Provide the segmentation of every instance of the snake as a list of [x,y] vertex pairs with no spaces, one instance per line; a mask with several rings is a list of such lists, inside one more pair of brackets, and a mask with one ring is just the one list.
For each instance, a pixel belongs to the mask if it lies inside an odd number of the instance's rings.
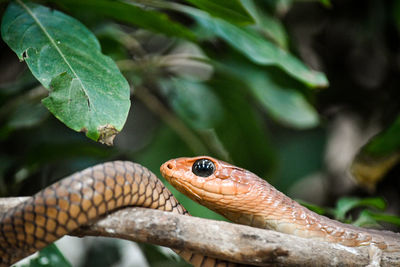
[[[186,215],[190,215],[187,211],[164,185],[150,170],[139,164],[127,161],[114,161],[97,165],[75,173],[59,181],[39,192],[32,197],[0,215],[0,267],[8,266],[44,247],[63,236],[76,230],[80,227],[88,224],[117,209],[128,206],[136,206],[161,210]],[[265,181],[249,171],[207,156],[190,158],[180,158],[169,160],[160,167],[161,173],[171,185],[190,198],[230,219],[234,222],[261,228],[265,228],[306,238],[313,238],[350,247],[374,245],[380,249],[400,251],[400,235],[387,231],[369,230],[341,223],[315,213],[307,209],[277,190]],[[183,258],[194,266],[213,267],[231,267],[239,265],[185,250],[174,250]]]
[[193,200],[224,216],[234,222],[260,228],[268,229],[300,237],[309,238],[338,244],[348,247],[374,246],[381,250],[391,252],[400,251],[400,234],[389,231],[362,228],[343,223],[318,214],[306,208],[279,191],[263,179],[249,171],[211,157],[202,156],[191,158],[180,158],[169,160],[161,166],[161,172],[168,182],[181,192]]
[[[8,266],[44,247],[65,235],[73,232],[82,226],[86,225],[119,208],[130,206],[144,207],[186,215],[190,215],[187,211],[164,185],[150,170],[139,164],[127,161],[114,161],[97,165],[75,173],[51,185],[27,200],[8,210],[0,215],[0,267]],[[195,266],[214,267],[231,267],[238,265],[185,250],[178,250],[173,250],[188,262]]]

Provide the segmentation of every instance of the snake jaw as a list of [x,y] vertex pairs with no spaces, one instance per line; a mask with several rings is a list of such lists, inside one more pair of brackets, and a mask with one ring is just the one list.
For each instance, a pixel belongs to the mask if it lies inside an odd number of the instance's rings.
[[[189,186],[188,186],[185,184],[180,184],[177,186],[175,185],[176,189],[177,187],[179,191],[192,199],[199,202],[203,200],[203,198],[198,194]],[[187,193],[188,191],[189,193],[189,194]]]

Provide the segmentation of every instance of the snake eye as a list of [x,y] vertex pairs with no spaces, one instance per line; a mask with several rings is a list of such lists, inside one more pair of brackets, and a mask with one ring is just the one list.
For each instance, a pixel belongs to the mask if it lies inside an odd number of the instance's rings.
[[215,170],[215,166],[213,162],[211,160],[205,159],[200,159],[195,161],[192,167],[192,171],[195,175],[203,177],[207,177],[213,174]]

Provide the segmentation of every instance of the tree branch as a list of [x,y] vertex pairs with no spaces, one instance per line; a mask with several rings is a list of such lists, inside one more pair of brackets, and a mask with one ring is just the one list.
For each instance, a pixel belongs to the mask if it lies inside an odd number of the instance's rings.
[[[142,208],[126,208],[115,212],[86,227],[81,228],[72,234],[81,237],[85,235],[115,237],[133,241],[150,243],[178,249],[188,249],[206,255],[231,261],[262,266],[272,265],[277,266],[366,266],[369,262],[368,247],[352,248],[320,241],[302,238],[277,232],[224,222],[205,219]],[[400,252],[393,253],[383,252],[381,260],[381,266],[400,266]],[[0,214],[13,207],[27,198],[0,198]]]

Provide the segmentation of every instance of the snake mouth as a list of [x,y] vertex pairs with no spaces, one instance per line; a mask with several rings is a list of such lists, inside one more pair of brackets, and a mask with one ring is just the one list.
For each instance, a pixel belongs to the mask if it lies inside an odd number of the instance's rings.
[[175,182],[175,186],[179,191],[187,196],[192,199],[198,201],[202,200],[202,197],[194,190],[192,189],[198,189],[198,188],[190,184],[183,183],[177,184]]

